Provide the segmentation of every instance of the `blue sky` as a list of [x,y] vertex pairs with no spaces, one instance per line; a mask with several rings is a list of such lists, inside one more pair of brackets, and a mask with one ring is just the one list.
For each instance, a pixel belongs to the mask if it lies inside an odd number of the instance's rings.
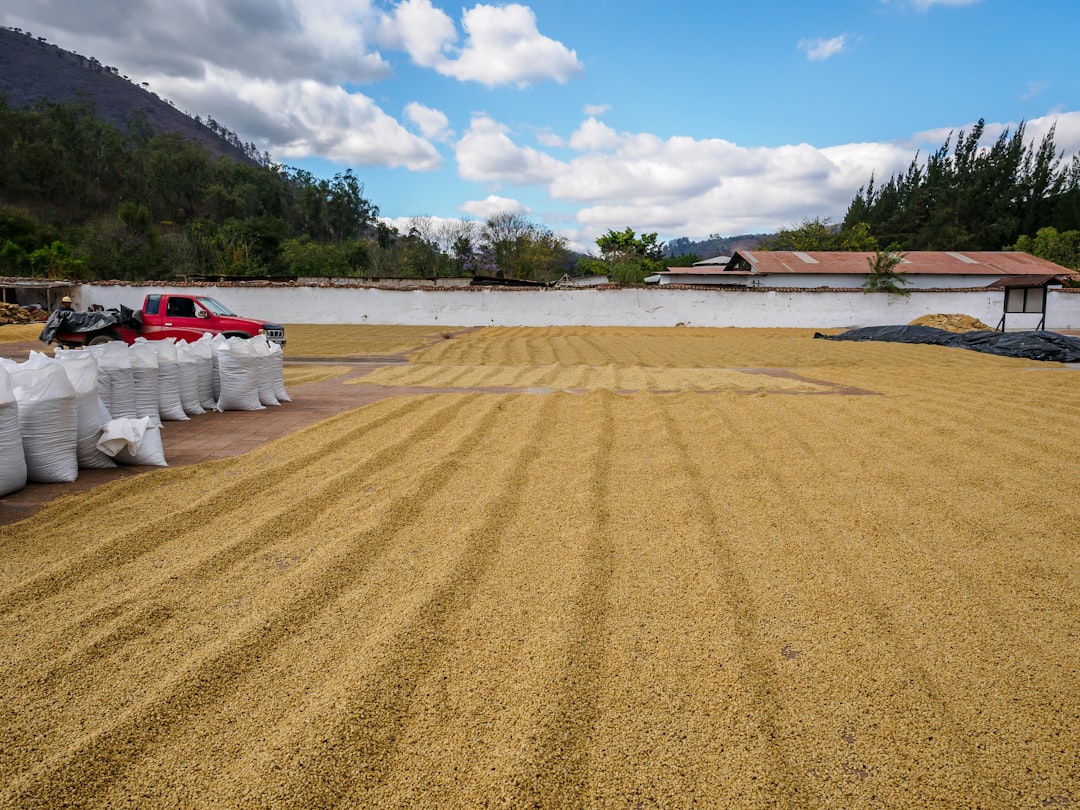
[[129,0],[6,0],[0,21],[114,66],[191,114],[211,115],[283,162],[327,176],[352,167],[385,218],[404,229],[417,216],[425,226],[512,210],[545,225],[586,251],[608,228],[660,233],[661,239],[769,231],[815,216],[841,219],[851,198],[873,173],[884,179],[955,132],[985,117],[990,137],[1025,120],[1029,137],[1039,138],[1056,123],[1056,142],[1070,156],[1080,150],[1080,83],[1072,55],[1080,10],[1075,0],[1023,4],[1009,0],[868,0],[646,3],[635,0],[536,0],[520,3],[458,5],[436,0]]

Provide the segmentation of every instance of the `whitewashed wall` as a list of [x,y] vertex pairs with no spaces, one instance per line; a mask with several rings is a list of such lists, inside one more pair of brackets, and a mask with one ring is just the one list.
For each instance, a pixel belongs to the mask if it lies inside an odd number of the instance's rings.
[[[205,286],[187,287],[108,285],[82,285],[74,295],[80,309],[93,304],[138,308],[149,291],[195,293],[213,296],[240,314],[286,323],[374,324],[473,326],[623,325],[640,326],[785,327],[822,328],[901,324],[930,313],[959,313],[979,318],[993,328],[1002,316],[1002,291],[914,291],[907,297],[868,292],[677,289],[658,288],[537,290],[496,288],[429,290],[399,290],[370,288]],[[1080,329],[1080,295],[1052,291],[1049,297],[1047,329]],[[1039,315],[1010,315],[1006,325],[1011,330],[1035,328]]]

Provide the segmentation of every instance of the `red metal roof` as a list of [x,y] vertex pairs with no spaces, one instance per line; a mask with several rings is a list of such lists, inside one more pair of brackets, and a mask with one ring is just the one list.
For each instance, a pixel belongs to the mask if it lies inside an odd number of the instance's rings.
[[[1048,275],[1073,275],[1072,271],[1048,261],[1023,252],[992,251],[978,252],[911,251],[905,253],[904,261],[895,268],[897,272],[906,275],[984,275],[991,276]],[[826,274],[867,274],[869,270],[868,260],[876,254],[870,252],[737,251],[728,266],[757,273]]]

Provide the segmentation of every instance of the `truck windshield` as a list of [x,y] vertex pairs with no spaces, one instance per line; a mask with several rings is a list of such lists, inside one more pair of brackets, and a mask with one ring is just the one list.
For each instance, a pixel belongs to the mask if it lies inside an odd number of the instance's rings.
[[214,315],[223,316],[235,316],[236,314],[219,302],[212,298],[206,297],[199,297],[198,300],[200,304]]

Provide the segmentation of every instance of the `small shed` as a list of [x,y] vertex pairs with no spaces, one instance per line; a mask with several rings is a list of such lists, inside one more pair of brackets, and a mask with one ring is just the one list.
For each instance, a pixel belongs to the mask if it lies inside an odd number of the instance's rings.
[[1,278],[0,283],[0,299],[5,303],[14,304],[24,307],[37,306],[50,312],[63,295],[70,295],[74,282],[62,280],[23,278]]
[[1036,329],[1041,330],[1045,329],[1047,297],[1047,288],[1053,286],[1062,286],[1065,276],[1053,274],[1029,275],[1006,276],[988,285],[991,288],[1000,288],[1004,290],[1002,317],[994,331],[1004,332],[1007,314],[1037,314],[1041,316]]

